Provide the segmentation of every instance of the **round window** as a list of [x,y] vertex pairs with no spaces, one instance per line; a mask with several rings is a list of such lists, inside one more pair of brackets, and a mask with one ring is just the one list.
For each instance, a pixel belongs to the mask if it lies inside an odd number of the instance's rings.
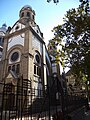
[[39,64],[40,63],[40,59],[39,55],[36,55],[35,58],[37,63]]
[[11,56],[11,60],[14,61],[16,61],[19,57],[19,53],[18,52],[14,52]]

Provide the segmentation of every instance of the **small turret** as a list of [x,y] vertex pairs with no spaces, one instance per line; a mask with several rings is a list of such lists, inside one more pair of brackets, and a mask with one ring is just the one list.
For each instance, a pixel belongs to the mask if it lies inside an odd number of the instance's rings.
[[19,13],[20,18],[22,21],[23,22],[28,22],[35,23],[35,11],[33,10],[32,9],[29,5],[27,5],[23,7],[22,8]]
[[6,33],[7,29],[7,25],[5,23],[1,26],[3,27],[0,27],[0,32]]

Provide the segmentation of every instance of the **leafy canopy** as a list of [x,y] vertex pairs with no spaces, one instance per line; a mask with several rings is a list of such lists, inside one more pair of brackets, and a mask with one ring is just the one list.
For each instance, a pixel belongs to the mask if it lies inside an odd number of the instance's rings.
[[53,40],[52,41],[58,45],[59,45],[61,49],[59,51],[58,55],[60,58],[62,65],[64,62],[64,67],[68,66],[69,68],[70,66],[71,70],[75,76],[76,75],[79,79],[81,78],[85,80],[90,80],[90,17],[89,2],[87,1],[85,2],[81,1],[81,5],[76,9],[74,9],[74,8],[68,11],[63,19],[64,23],[61,25],[59,25],[53,29],[54,34],[55,36]]

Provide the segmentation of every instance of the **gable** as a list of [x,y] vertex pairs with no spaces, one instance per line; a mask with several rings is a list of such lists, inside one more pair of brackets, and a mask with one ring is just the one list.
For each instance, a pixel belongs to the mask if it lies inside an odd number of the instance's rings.
[[18,31],[26,27],[25,26],[25,25],[20,23],[18,20],[13,26],[11,29],[10,34],[16,31]]
[[6,75],[5,82],[6,84],[11,83],[14,85],[16,85],[18,78],[16,74],[12,71],[10,69],[10,71],[7,76]]

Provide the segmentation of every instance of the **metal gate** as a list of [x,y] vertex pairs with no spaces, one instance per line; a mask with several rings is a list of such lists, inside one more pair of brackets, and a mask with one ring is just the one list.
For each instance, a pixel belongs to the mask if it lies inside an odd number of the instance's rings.
[[[32,82],[28,80],[22,79],[22,83],[21,81],[20,83],[18,79],[17,85],[13,85],[12,83],[7,84],[5,83],[0,83],[0,86],[3,88],[1,93],[0,94],[0,120],[55,120],[64,120],[65,116],[68,114],[68,110],[69,112],[72,111],[74,109],[76,109],[82,106],[87,104],[86,99],[79,96],[69,96],[65,93],[62,90],[60,82],[59,83],[58,79],[54,80],[53,84],[51,86],[44,86],[44,88],[46,87],[46,89],[39,91],[41,90],[33,88],[32,83]],[[39,92],[40,96],[38,96],[37,97],[36,92]]]
[[[22,82],[20,82],[18,81],[17,85],[13,85],[12,83],[7,84],[5,83],[0,83],[0,86],[2,86],[3,90],[0,94],[0,120],[32,120],[47,119],[51,119],[50,112],[50,102],[48,96],[47,98],[47,94],[48,90],[44,91],[43,90],[41,91],[38,89],[33,88],[32,85],[31,81],[27,80],[23,79],[25,80],[22,79]],[[40,96],[38,96],[34,93],[39,92]],[[53,110],[56,109],[52,107]]]

